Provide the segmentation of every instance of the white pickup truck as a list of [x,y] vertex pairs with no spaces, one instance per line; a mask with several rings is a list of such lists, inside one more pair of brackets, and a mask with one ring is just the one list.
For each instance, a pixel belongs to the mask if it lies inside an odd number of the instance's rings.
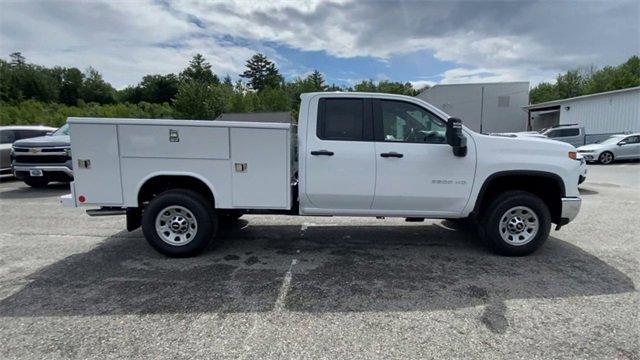
[[91,215],[126,214],[129,231],[141,226],[145,237],[157,251],[170,256],[191,256],[203,251],[215,236],[219,223],[236,219],[244,214],[275,214],[317,216],[405,217],[409,222],[426,219],[470,219],[478,225],[480,237],[497,253],[507,255],[526,255],[540,247],[548,237],[552,222],[559,227],[571,222],[579,212],[581,201],[577,187],[580,165],[572,145],[546,139],[481,135],[462,126],[461,122],[420,99],[395,94],[355,93],[310,93],[302,95],[297,126],[292,123],[88,118],[69,118],[75,178],[69,195],[62,196],[61,201],[65,206],[95,208],[87,211]]

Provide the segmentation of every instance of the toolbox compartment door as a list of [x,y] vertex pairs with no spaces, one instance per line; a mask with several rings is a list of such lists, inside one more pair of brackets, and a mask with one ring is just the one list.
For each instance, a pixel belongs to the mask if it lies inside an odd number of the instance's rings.
[[231,160],[230,164],[232,175],[232,195],[234,208],[275,209],[289,209],[291,204],[290,187],[290,154],[289,131],[285,129],[241,128],[231,128]]
[[86,197],[85,204],[118,205],[123,203],[120,170],[120,164],[117,133],[117,125],[99,124],[70,123],[70,132],[75,187],[75,195]]

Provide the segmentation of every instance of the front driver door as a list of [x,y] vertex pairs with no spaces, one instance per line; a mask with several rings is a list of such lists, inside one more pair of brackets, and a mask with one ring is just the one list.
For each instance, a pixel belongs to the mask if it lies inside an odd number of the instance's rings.
[[617,150],[617,155],[615,156],[619,159],[627,159],[640,158],[640,136],[630,136],[622,140],[625,144],[619,146]]
[[464,157],[456,157],[447,143],[445,135],[446,125],[444,121],[421,106],[409,102],[394,100],[374,100],[374,111],[375,145],[377,174],[373,209],[400,214],[419,214],[439,216],[448,216],[460,214],[468,201],[473,183],[475,168],[475,149],[473,141],[468,141],[468,154]]

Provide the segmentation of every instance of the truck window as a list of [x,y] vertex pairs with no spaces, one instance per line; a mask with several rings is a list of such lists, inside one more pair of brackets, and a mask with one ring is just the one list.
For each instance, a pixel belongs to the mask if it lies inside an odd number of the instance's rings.
[[319,109],[317,131],[317,135],[320,139],[327,140],[357,141],[361,141],[365,139],[364,132],[365,128],[364,119],[364,99],[350,98],[339,98],[334,99],[329,98],[325,99],[321,99],[319,105]]
[[445,133],[446,129],[445,124],[437,117],[421,107],[411,103],[401,101],[385,100],[380,100],[380,111],[382,119],[382,128],[383,132],[381,140],[385,141],[400,142],[423,143],[446,143],[446,138]]
[[549,131],[546,135],[551,138],[562,137],[566,137],[579,136],[581,131],[577,128],[570,128],[568,129],[557,129]]
[[41,130],[18,130],[17,132],[16,139],[24,139],[42,136],[46,135],[47,131]]
[[0,143],[3,144],[9,144],[13,143],[16,139],[15,138],[15,134],[14,130],[4,130],[0,131]]

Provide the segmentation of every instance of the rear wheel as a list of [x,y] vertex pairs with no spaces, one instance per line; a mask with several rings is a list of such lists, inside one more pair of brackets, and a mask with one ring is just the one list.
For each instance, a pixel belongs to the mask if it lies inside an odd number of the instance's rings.
[[183,257],[192,256],[204,251],[217,231],[217,219],[212,204],[197,193],[186,190],[170,190],[159,195],[152,200],[144,211],[142,219],[142,229],[146,239],[156,250],[168,256],[175,257]]
[[545,203],[538,197],[530,193],[522,191],[508,191],[496,197],[488,207],[483,218],[480,223],[480,233],[487,244],[495,253],[510,256],[521,256],[531,254],[543,245],[549,235],[551,224],[551,218],[549,210]]
[[614,159],[614,155],[610,152],[608,151],[604,151],[606,152],[601,153],[598,159],[600,163],[606,165],[612,163]]
[[26,184],[31,187],[38,188],[42,188],[47,186],[49,182],[49,181],[43,178],[41,179],[36,178],[32,178],[30,179],[24,180],[25,184]]

